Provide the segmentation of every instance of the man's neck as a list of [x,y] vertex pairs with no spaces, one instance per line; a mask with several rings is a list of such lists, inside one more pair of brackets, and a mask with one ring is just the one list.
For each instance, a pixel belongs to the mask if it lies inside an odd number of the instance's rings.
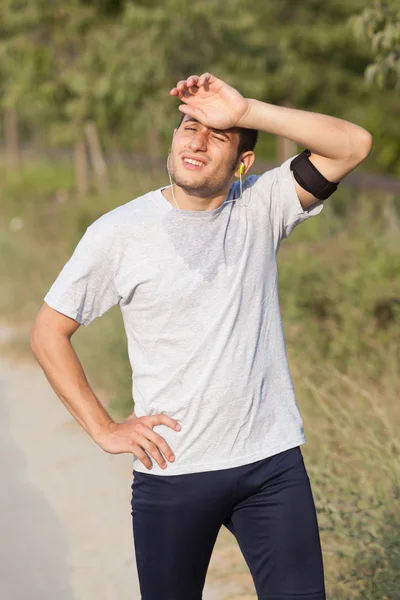
[[[190,194],[185,191],[181,188],[174,184],[173,189],[173,193],[171,187],[164,188],[162,191],[164,197],[175,206],[178,205],[178,208],[186,210],[194,210],[198,211],[213,210],[219,207],[223,203],[227,196],[229,188],[225,191],[214,196],[206,197],[202,197]],[[174,200],[175,195],[176,205]]]

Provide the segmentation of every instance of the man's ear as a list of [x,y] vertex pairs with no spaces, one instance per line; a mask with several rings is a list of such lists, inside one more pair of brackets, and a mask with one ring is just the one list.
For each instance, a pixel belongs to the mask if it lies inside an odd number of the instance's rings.
[[[235,172],[235,176],[238,177],[246,175],[249,170],[253,164],[255,159],[255,155],[253,151],[249,151],[242,154],[239,159],[236,171]],[[244,168],[241,166],[244,165]]]

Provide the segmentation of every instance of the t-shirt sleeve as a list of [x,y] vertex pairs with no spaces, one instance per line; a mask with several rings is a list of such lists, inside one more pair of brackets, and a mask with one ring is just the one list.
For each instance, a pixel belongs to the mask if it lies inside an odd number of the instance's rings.
[[120,298],[116,289],[114,281],[114,270],[112,264],[112,256],[108,247],[107,236],[102,235],[101,229],[95,223],[88,228],[76,247],[70,259],[65,265],[43,300],[52,308],[65,315],[72,318],[82,325],[86,326],[92,321],[104,313],[119,302]]
[[303,209],[298,197],[293,178],[290,168],[290,164],[296,155],[295,155],[283,162],[280,166],[270,170],[253,180],[253,187],[259,197],[260,202],[264,203],[268,209],[271,223],[273,229],[275,242],[279,246],[280,241],[288,237],[297,225],[311,217],[319,214],[323,208],[323,201],[318,201],[313,205],[307,209]]

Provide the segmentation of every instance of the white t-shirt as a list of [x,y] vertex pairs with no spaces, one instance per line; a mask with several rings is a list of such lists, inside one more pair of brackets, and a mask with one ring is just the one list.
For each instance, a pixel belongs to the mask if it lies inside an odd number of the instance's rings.
[[318,202],[308,210],[302,210],[290,170],[291,157],[279,167],[245,180],[243,195],[239,199],[239,184],[234,182],[224,203],[215,210],[199,211],[180,209],[171,204],[158,189],[114,209],[102,216],[89,227],[44,299],[50,307],[86,325],[116,304],[120,307],[124,321],[133,376],[133,392],[136,416],[164,413],[181,422],[182,431],[176,431],[162,424],[153,429],[166,439],[177,459],[163,471],[153,459],[151,472],[134,456],[134,470],[164,476],[237,467],[268,457],[306,442],[289,370],[279,306],[276,255],[280,242],[302,221],[321,212],[324,203]]

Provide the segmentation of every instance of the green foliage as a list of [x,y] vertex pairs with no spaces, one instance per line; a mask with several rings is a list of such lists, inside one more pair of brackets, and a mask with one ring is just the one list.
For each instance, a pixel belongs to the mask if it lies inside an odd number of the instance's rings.
[[[377,353],[377,346],[389,348],[400,363],[400,346],[395,342],[397,334],[400,339],[400,252],[397,235],[384,235],[385,223],[382,215],[372,213],[378,209],[377,205],[367,198],[362,198],[365,212],[370,203],[369,217],[364,220],[361,214],[357,216],[358,226],[353,225],[351,235],[344,233],[342,220],[338,231],[333,231],[328,237],[319,235],[316,241],[298,241],[292,249],[293,240],[299,239],[296,234],[286,248],[282,246],[280,275],[281,305],[286,319],[296,325],[295,347],[299,353],[307,353],[310,344],[317,359],[324,361],[332,361],[343,372],[357,367],[362,355],[364,373],[367,369],[370,376],[379,378],[382,366],[386,361],[385,353]],[[304,235],[303,231],[298,231],[299,236]]]
[[379,0],[374,2],[374,6],[365,8],[361,14],[352,17],[350,23],[358,39],[369,41],[373,54],[373,62],[367,66],[365,73],[366,80],[370,84],[375,84],[382,89],[394,88],[400,92],[400,10],[398,2],[383,2]]
[[[400,516],[399,507],[400,490],[395,485],[385,497],[385,501],[379,500],[370,496],[362,498],[354,495],[352,510],[346,510],[341,508],[337,511],[328,508],[320,510],[320,518],[329,523],[332,532],[339,526],[347,528],[350,539],[354,540],[355,550],[350,571],[347,575],[339,574],[338,581],[345,585],[346,590],[353,592],[351,596],[357,600],[400,600],[400,538],[398,532],[398,525]],[[348,600],[340,593],[335,593],[331,600]]]
[[358,600],[400,600],[400,538],[398,534],[399,510],[399,490],[395,485],[390,491],[382,496],[350,493],[351,503],[345,506],[341,503],[324,505],[318,508],[318,517],[322,536],[329,531],[332,535],[339,530],[347,531],[346,541],[338,553],[340,557],[349,560],[350,567],[345,574],[339,567],[336,586],[332,586],[331,600],[347,600],[351,598]]
[[[369,159],[370,167],[400,173],[400,121],[398,95],[389,83],[399,67],[397,14],[394,8],[365,8],[364,0],[307,0],[301,3],[252,0],[222,3],[211,0],[125,0],[111,1],[73,0],[69,2],[37,0],[4,0],[0,5],[0,103],[17,107],[25,135],[44,143],[69,144],[81,138],[84,121],[95,120],[106,148],[118,147],[158,155],[166,151],[178,115],[176,99],[169,96],[169,91],[176,81],[191,74],[211,71],[239,88],[245,95],[274,103],[283,103],[348,119],[368,129],[374,136],[374,153]],[[367,68],[368,76],[386,77],[385,92],[367,85],[363,75]],[[266,157],[271,158],[272,144],[259,147]]]
[[[394,489],[388,499],[390,503],[380,525],[377,536],[371,536],[371,542],[367,551],[365,550],[356,556],[353,574],[358,580],[363,582],[363,588],[359,595],[357,600],[400,600],[400,547],[399,524],[400,513],[398,509],[399,505],[400,494],[398,489]],[[368,525],[364,523],[364,528]]]

